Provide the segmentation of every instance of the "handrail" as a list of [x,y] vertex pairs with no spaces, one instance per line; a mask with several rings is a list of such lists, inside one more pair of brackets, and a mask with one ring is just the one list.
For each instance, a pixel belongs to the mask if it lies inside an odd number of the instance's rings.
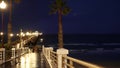
[[[10,50],[6,50],[2,48],[0,50],[0,65],[5,63],[6,62],[10,61],[19,57],[27,53],[29,53],[29,48],[25,47],[27,48],[23,48],[17,49],[13,48]],[[2,53],[1,54],[1,52],[2,52]],[[9,55],[8,56],[8,54],[9,54]]]
[[74,66],[70,64],[71,62],[73,64],[73,62],[81,65],[89,68],[103,68],[103,67],[93,64],[91,64],[91,63],[80,60],[67,56],[62,56],[63,58],[69,60],[70,62],[70,63],[67,63],[63,62],[63,63],[71,68],[74,68]]

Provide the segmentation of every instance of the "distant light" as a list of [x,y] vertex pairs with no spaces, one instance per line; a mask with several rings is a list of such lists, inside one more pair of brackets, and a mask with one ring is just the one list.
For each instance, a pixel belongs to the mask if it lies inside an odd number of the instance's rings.
[[42,31],[40,34],[39,32],[39,35],[43,35]]
[[0,35],[3,35],[5,33],[1,32]]
[[43,42],[43,39],[41,37],[40,42]]
[[11,37],[13,37],[15,35],[11,33],[10,36]]
[[38,33],[38,31],[34,31],[37,33]]
[[18,36],[19,36],[19,34],[15,34]]
[[25,36],[24,32],[22,36],[25,37]]
[[26,32],[26,35],[29,36],[31,34],[28,32]]
[[3,9],[5,9],[7,5],[6,4],[3,0],[0,4],[0,8]]
[[24,33],[22,32],[20,33],[21,37]]

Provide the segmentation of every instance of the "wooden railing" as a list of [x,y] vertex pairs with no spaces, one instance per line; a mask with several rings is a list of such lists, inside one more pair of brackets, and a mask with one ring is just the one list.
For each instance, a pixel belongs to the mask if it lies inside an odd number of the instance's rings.
[[80,60],[67,56],[63,56],[63,62],[64,68],[68,67],[71,68],[81,68],[79,67],[84,68],[104,68],[97,65],[93,64]]
[[57,49],[56,53],[55,50],[54,52],[52,47],[44,47],[43,45],[42,49],[43,55],[44,55],[46,60],[47,60],[47,64],[48,63],[50,68],[105,68],[101,66],[100,66],[87,62],[80,60],[67,56],[68,52],[68,50],[66,49],[60,48],[62,49]]
[[50,58],[52,61],[51,60],[51,65],[55,67],[56,68],[58,67],[57,60],[57,53],[53,51],[51,51],[50,54]]
[[[4,63],[12,60],[23,55],[27,53],[29,53],[29,48],[27,47],[23,48],[21,48],[17,49],[13,48],[10,50],[5,50],[5,48],[0,48],[0,64],[3,64]],[[6,56],[6,57],[5,58],[5,56]]]

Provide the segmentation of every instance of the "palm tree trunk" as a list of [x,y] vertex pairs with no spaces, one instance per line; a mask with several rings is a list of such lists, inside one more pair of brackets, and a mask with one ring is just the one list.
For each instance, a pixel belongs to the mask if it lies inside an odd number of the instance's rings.
[[10,5],[9,12],[9,16],[8,29],[8,45],[12,44],[11,43],[11,39],[10,35],[12,32],[12,0],[10,0]]
[[62,14],[61,10],[58,10],[58,46],[59,48],[63,48],[63,36],[62,23]]

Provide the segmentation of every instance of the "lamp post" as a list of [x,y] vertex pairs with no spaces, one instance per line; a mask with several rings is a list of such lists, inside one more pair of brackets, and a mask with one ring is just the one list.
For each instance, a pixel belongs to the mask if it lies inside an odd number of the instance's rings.
[[7,8],[6,7],[6,4],[3,0],[0,4],[0,7],[2,10],[1,9],[2,13],[2,34],[3,32],[2,39],[2,48],[4,45],[4,16],[3,9]]
[[3,32],[0,32],[0,35],[2,39],[1,40],[0,39],[1,43],[3,39],[2,36],[3,38]]
[[22,46],[23,39],[22,41],[23,32],[21,28],[20,33],[20,48],[22,48],[23,44]]

